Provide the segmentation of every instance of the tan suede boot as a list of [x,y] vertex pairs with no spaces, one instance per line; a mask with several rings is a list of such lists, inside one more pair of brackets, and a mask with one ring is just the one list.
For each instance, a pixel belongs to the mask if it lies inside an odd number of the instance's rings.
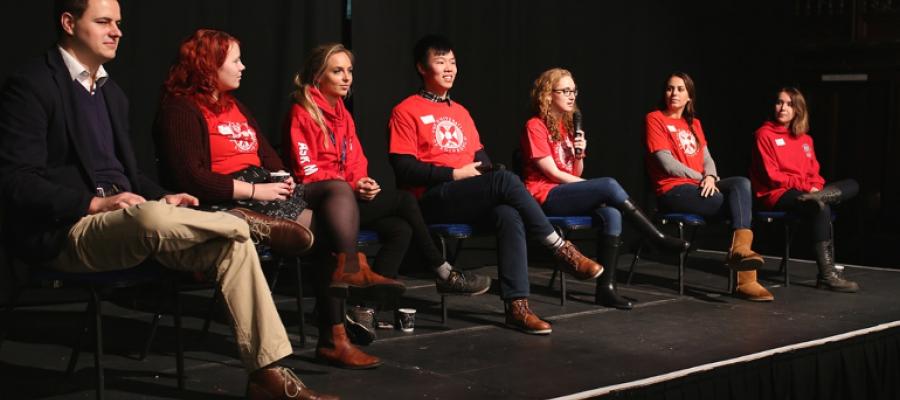
[[762,257],[751,249],[753,238],[753,232],[749,229],[744,228],[736,229],[733,233],[732,244],[726,259],[726,266],[737,271],[744,271],[755,270],[763,266],[764,261]]
[[735,291],[736,296],[752,301],[773,301],[774,297],[768,290],[757,282],[757,270],[752,270],[748,271],[741,271],[737,272],[737,285]]

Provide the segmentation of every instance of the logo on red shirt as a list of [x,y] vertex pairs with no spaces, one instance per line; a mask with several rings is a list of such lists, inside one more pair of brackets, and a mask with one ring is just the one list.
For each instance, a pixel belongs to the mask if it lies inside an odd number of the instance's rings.
[[218,124],[217,130],[219,134],[228,138],[234,145],[237,152],[255,152],[256,136],[252,128],[245,122],[237,122],[223,121]]
[[679,130],[678,134],[678,139],[683,152],[688,156],[694,156],[698,151],[698,146],[695,135],[688,131],[683,130]]
[[556,153],[557,158],[556,162],[558,166],[565,170],[566,172],[570,172],[574,170],[573,158],[569,157],[572,153],[572,142],[566,137],[565,142],[561,141],[553,142],[556,148]]
[[435,138],[435,145],[439,147],[442,151],[452,153],[458,153],[464,151],[466,144],[466,138],[459,123],[453,119],[448,117],[442,117],[435,122],[433,130]]
[[809,145],[810,144],[804,143],[802,146],[804,152],[806,157],[808,158],[812,158],[811,149]]

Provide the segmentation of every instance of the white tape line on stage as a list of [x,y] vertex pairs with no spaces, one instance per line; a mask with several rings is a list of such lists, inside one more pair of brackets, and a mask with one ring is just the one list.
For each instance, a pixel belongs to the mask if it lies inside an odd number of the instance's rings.
[[894,321],[871,327],[811,341],[781,347],[730,359],[701,365],[639,380],[603,387],[555,398],[550,400],[569,400],[584,399],[604,395],[613,392],[643,387],[658,383],[683,377],[696,373],[708,371],[725,366],[753,361],[779,354],[817,346],[832,342],[836,342],[897,327],[900,327],[900,321]]

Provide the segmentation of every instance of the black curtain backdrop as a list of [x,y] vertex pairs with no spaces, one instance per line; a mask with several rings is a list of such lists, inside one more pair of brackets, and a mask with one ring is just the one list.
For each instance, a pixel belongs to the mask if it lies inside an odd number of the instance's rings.
[[[320,43],[341,41],[344,15],[342,2],[333,0],[294,1],[290,0],[252,2],[248,1],[196,0],[183,1],[167,0],[141,1],[121,0],[123,36],[116,59],[105,66],[114,80],[123,88],[130,100],[132,136],[140,166],[151,175],[155,175],[154,151],[151,128],[158,104],[161,86],[174,59],[181,41],[200,27],[227,31],[241,41],[242,58],[247,67],[241,86],[234,94],[248,105],[267,136],[276,144],[280,142],[282,120],[288,108],[293,75],[300,66],[308,50]],[[32,2],[3,2],[0,6],[0,15],[15,16],[12,23],[0,24],[0,34],[3,38],[4,58],[0,63],[0,82],[26,60],[43,54],[55,41],[57,20],[52,17],[53,1],[44,0]]]
[[578,103],[584,115],[589,151],[584,177],[613,176],[641,203],[651,206],[652,193],[645,173],[643,139],[645,114],[653,109],[662,94],[662,86],[669,73],[678,70],[689,72],[697,84],[696,105],[721,176],[747,175],[753,132],[771,112],[772,93],[786,79],[784,58],[777,45],[783,33],[771,28],[781,24],[788,6],[778,1],[745,2],[657,1],[618,2],[507,0],[492,1],[466,0],[452,1],[390,0],[353,2],[352,44],[355,54],[354,111],[362,142],[380,179],[392,178],[389,170],[379,169],[386,164],[386,127],[392,107],[420,86],[410,51],[416,40],[426,33],[443,33],[455,43],[459,74],[451,96],[470,110],[492,160],[510,165],[512,149],[518,145],[525,121],[529,118],[529,90],[540,72],[558,66],[572,71],[580,92]]
[[[879,190],[895,186],[869,171],[891,165],[898,151],[890,133],[896,132],[897,83],[887,87],[876,81],[846,95],[818,81],[819,73],[845,70],[867,50],[861,46],[832,49],[816,42],[797,25],[798,2],[774,0],[721,2],[644,0],[623,2],[561,0],[552,2],[532,0],[350,0],[272,0],[257,2],[230,0],[122,0],[124,34],[117,59],[106,66],[131,99],[131,131],[140,165],[151,175],[156,174],[151,129],[163,81],[181,40],[199,27],[227,30],[241,40],[246,72],[236,96],[247,104],[276,148],[281,142],[283,118],[288,108],[292,77],[311,47],[324,42],[345,42],[356,54],[354,93],[349,100],[370,165],[370,174],[387,186],[395,184],[387,159],[386,126],[392,107],[420,86],[410,55],[414,42],[425,33],[445,34],[456,44],[460,75],[451,96],[471,111],[491,158],[508,165],[529,114],[527,97],[533,80],[547,68],[563,67],[572,71],[580,90],[579,104],[584,113],[589,149],[585,177],[615,176],[636,200],[652,210],[653,202],[644,167],[643,120],[662,94],[662,83],[669,72],[680,70],[692,74],[697,84],[697,109],[722,176],[747,175],[753,132],[770,113],[775,88],[798,83],[812,95],[814,135],[827,179],[858,177],[864,183],[860,200],[844,206],[836,226],[841,260],[864,263],[869,254],[883,255],[875,265],[891,266],[897,256],[868,243],[892,243],[897,236],[890,218],[900,218],[890,207],[882,206]],[[32,2],[1,2],[0,13],[9,20],[0,26],[4,58],[0,62],[0,82],[28,58],[39,56],[55,42],[57,20],[51,16],[52,0]],[[781,237],[764,233],[758,247],[770,254],[779,254]],[[721,249],[726,247],[725,229],[717,229],[700,245]],[[890,83],[897,64],[869,62]],[[853,141],[853,153],[842,152],[848,139],[865,134],[877,135],[875,141]],[[810,258],[807,245],[794,246],[796,256]],[[864,204],[873,210],[860,218]],[[825,70],[826,63],[843,67]],[[634,243],[628,228],[625,238]]]

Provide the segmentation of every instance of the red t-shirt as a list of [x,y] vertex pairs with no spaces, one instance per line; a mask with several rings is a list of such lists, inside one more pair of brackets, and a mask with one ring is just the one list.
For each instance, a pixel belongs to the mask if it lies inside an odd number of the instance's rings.
[[814,187],[822,190],[825,183],[824,178],[819,174],[820,166],[815,156],[812,138],[807,134],[797,137],[793,136],[785,126],[778,125],[772,122],[766,122],[755,132],[756,144],[754,148],[750,174],[750,178],[755,196],[768,208],[772,208],[786,191],[790,189],[796,189],[807,193]]
[[[483,148],[477,129],[468,111],[457,102],[433,102],[418,95],[410,95],[394,108],[389,123],[389,153],[411,155],[422,162],[444,167],[459,168],[474,161],[474,154]],[[418,196],[423,192],[424,188],[406,188]]]
[[209,128],[209,142],[211,161],[211,170],[216,173],[225,174],[230,174],[251,166],[260,166],[261,164],[258,154],[258,141],[254,129],[250,126],[246,117],[232,101],[229,106],[220,113],[215,113],[205,107],[200,106]]
[[707,144],[699,119],[693,118],[693,133],[684,118],[675,119],[666,117],[662,112],[657,110],[646,115],[646,143],[648,154],[646,161],[648,172],[655,187],[655,194],[659,197],[677,185],[690,184],[699,185],[698,181],[690,178],[671,176],[664,170],[653,154],[658,151],[669,150],[674,158],[689,168],[703,174],[704,149]]
[[556,141],[551,138],[551,133],[543,120],[537,117],[533,117],[527,121],[521,141],[524,183],[527,189],[540,204],[544,203],[550,191],[560,184],[546,176],[537,165],[536,161],[545,157],[551,156],[559,170],[570,174],[575,175],[575,160],[572,134],[567,131],[564,123],[560,122],[560,132],[561,140]]

